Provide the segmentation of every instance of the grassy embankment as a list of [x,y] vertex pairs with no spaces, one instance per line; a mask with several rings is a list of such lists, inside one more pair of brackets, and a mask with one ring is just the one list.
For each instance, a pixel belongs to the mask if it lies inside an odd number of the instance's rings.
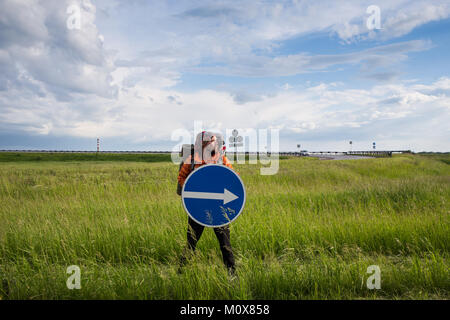
[[[197,254],[181,274],[177,274],[177,262],[185,242],[187,217],[175,192],[178,167],[170,162],[170,155],[110,155],[62,154],[0,154],[0,298],[5,299],[135,298],[140,299],[352,299],[366,298],[423,299],[449,298],[450,190],[450,155],[406,155],[390,158],[340,161],[324,161],[308,158],[281,159],[278,175],[260,176],[259,165],[236,165],[247,188],[247,203],[244,212],[231,226],[232,242],[237,260],[238,278],[230,282],[223,266],[217,241],[211,229],[205,231],[198,245]],[[77,264],[81,269],[81,290],[69,290],[66,286],[66,267]],[[381,270],[381,290],[368,290],[366,286],[367,268],[377,264]]]

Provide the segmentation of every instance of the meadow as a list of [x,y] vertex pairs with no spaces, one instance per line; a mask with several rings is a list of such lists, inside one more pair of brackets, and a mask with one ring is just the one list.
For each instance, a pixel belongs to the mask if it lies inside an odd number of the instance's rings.
[[[450,155],[399,155],[389,158],[333,161],[305,157],[281,159],[279,172],[272,176],[259,175],[260,165],[241,164],[234,165],[245,184],[247,192],[246,206],[241,216],[231,224],[231,239],[237,262],[237,277],[231,278],[223,265],[218,244],[212,229],[205,231],[189,264],[179,274],[178,261],[186,242],[187,215],[176,192],[177,165],[171,164],[169,155],[78,155],[1,153],[0,161],[0,299],[450,299],[449,255],[450,251]],[[81,268],[81,289],[68,290],[66,268],[75,264]],[[369,290],[366,285],[370,265],[379,265],[381,272],[381,289]]]

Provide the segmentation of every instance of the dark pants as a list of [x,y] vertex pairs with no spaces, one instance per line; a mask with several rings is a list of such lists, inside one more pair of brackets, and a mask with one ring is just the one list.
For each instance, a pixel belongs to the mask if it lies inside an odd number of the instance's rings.
[[[223,258],[224,263],[230,271],[234,271],[235,267],[235,262],[230,241],[230,230],[228,225],[223,227],[213,228],[214,232],[219,242]],[[202,234],[205,227],[199,224],[189,217],[188,221],[187,238],[188,248],[193,251],[195,251],[196,245]],[[181,260],[182,266],[185,262],[186,258],[184,254]]]

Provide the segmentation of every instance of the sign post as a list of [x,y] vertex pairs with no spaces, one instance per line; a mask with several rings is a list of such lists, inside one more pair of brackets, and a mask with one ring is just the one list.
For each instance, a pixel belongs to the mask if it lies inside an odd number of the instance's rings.
[[208,227],[219,227],[224,226],[234,221],[242,212],[245,205],[246,195],[244,185],[238,174],[231,169],[223,165],[213,164],[208,164],[200,167],[191,173],[186,180],[183,186],[182,193],[182,201],[184,208],[187,213],[193,220],[202,225]]
[[237,153],[237,147],[242,147],[243,145],[243,137],[238,135],[238,130],[234,129],[232,132],[232,136],[229,139],[230,144],[229,145],[230,147],[234,147],[235,149],[235,156],[233,156],[233,161],[235,157],[237,162],[238,158]]

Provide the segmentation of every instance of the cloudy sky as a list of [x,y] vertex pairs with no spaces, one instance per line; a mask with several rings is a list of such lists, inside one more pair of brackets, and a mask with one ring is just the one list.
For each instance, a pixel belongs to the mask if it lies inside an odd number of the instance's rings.
[[[237,1],[43,0],[0,0],[0,149],[37,149],[96,150],[96,138],[100,137],[102,150],[170,150],[180,141],[171,141],[172,134],[181,128],[192,132],[195,120],[203,121],[205,129],[221,130],[224,134],[226,129],[279,129],[281,150],[295,150],[298,143],[307,150],[347,150],[352,139],[354,149],[370,149],[375,140],[378,149],[410,149],[416,151],[450,151],[450,2],[437,0],[339,1]],[[380,9],[378,30],[376,10],[368,10],[369,5]]]

